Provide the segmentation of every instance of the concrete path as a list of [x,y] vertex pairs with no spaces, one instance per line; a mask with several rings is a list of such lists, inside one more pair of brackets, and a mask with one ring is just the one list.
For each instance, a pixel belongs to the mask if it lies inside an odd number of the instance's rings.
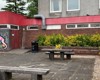
[[100,56],[97,56],[95,60],[94,67],[93,75],[93,79],[91,80],[100,80]]
[[[87,56],[72,55],[72,59],[70,60],[64,60],[62,61],[58,58],[57,58],[53,61],[49,60],[48,55],[42,52],[36,53],[30,53],[32,52],[26,53],[26,52],[22,54],[16,54],[13,52],[11,53],[4,53],[0,54],[0,66],[12,66],[27,67],[42,68],[46,68],[50,69],[50,73],[47,75],[43,76],[43,80],[100,80],[100,57],[98,56],[91,56],[85,55]],[[13,80],[30,80],[30,78],[31,76],[27,74],[17,74],[17,76],[14,72],[13,76]]]
[[0,51],[0,54],[4,53],[9,54],[23,54],[31,50],[29,49],[12,49],[14,50],[4,51]]

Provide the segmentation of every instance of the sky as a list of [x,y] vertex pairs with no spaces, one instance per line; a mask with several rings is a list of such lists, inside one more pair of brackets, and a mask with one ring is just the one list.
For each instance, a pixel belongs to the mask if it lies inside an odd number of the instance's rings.
[[[0,0],[0,12],[1,10],[2,12],[1,8],[5,8],[3,7],[6,6],[7,2],[6,4],[6,0]],[[27,0],[23,0],[25,1]],[[27,6],[27,5],[26,4],[26,6]]]
[[0,11],[1,9],[2,8],[6,5],[6,1],[0,0]]

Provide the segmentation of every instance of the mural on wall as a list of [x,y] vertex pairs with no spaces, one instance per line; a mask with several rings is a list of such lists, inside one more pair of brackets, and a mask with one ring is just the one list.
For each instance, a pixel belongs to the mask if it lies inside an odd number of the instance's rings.
[[1,46],[0,47],[6,49],[7,47],[7,43],[6,45],[5,40],[1,35],[0,38]]
[[0,30],[0,50],[6,49],[10,48],[8,47],[9,45],[9,30]]

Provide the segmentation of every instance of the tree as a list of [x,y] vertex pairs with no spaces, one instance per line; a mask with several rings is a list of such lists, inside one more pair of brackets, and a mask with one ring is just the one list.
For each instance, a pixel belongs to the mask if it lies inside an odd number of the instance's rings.
[[27,8],[28,12],[27,16],[29,17],[33,17],[34,15],[38,13],[38,0],[28,0],[29,4]]
[[25,7],[24,6],[26,3],[24,1],[20,0],[7,0],[7,4],[8,3],[5,7],[6,8],[2,8],[2,10],[5,10],[17,13],[21,14],[25,14],[24,15],[26,14],[22,11],[25,11]]

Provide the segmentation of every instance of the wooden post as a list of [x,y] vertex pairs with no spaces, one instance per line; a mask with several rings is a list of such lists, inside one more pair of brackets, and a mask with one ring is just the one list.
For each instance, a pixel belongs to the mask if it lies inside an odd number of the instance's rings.
[[12,73],[8,72],[0,72],[0,80],[10,80],[12,77]]
[[71,54],[67,54],[67,59],[71,59]]
[[37,75],[37,80],[42,80],[42,75]]
[[54,51],[50,51],[49,58],[50,60],[54,60]]
[[60,52],[60,56],[61,60],[64,60],[64,52]]
[[36,74],[32,74],[31,76],[31,80],[42,80],[42,75]]

